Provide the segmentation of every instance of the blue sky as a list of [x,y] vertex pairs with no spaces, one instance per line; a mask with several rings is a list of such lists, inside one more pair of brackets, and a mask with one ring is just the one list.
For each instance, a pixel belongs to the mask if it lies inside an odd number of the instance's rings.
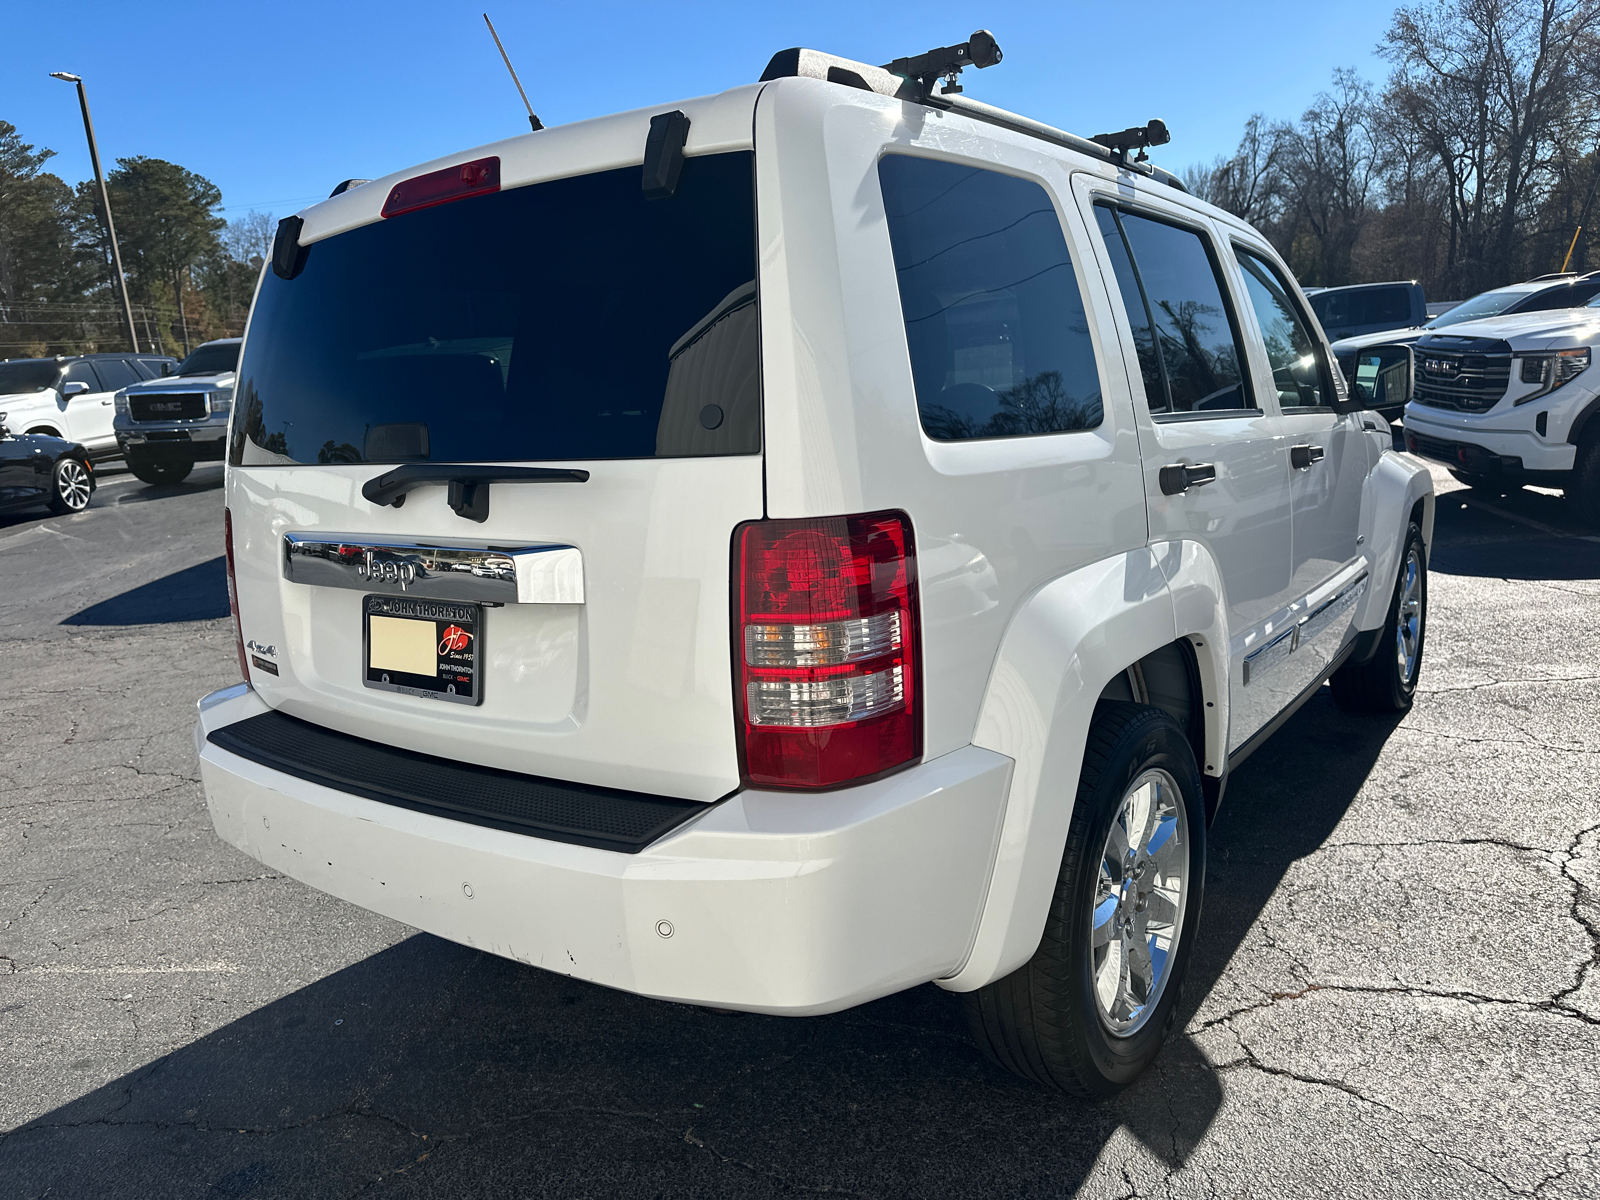
[[[253,208],[283,216],[324,195],[342,178],[370,177],[527,129],[518,98],[481,21],[485,1],[322,2],[88,3],[3,0],[8,62],[0,78],[0,118],[13,122],[25,140],[58,151],[50,167],[72,183],[91,175],[73,88],[47,76],[60,69],[85,77],[104,159],[140,154],[170,159],[218,183],[229,218]],[[967,94],[1085,135],[1163,117],[1174,135],[1155,160],[1175,170],[1231,150],[1249,113],[1296,117],[1338,66],[1351,66],[1377,83],[1387,70],[1374,51],[1395,10],[1393,0],[1340,0],[1303,6],[1260,0],[1192,2],[893,5],[812,0],[797,4],[543,3],[485,0],[540,117],[551,124],[703,94],[756,79],[773,51],[800,44],[876,63],[963,39],[978,26],[992,29],[1006,54],[1002,65],[966,75]]]

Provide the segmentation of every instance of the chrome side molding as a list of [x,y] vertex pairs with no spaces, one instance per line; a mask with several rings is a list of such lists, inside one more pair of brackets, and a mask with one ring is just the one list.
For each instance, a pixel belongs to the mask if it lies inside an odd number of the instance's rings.
[[1347,613],[1367,591],[1369,576],[1363,572],[1334,595],[1326,599],[1314,610],[1303,616],[1291,627],[1244,657],[1242,668],[1243,684],[1248,685],[1268,670],[1280,664],[1307,642],[1327,631],[1337,618]]
[[292,532],[284,535],[283,578],[295,583],[444,600],[471,601],[493,604],[584,604],[582,551],[569,545],[537,544],[513,548],[378,541],[366,537]]

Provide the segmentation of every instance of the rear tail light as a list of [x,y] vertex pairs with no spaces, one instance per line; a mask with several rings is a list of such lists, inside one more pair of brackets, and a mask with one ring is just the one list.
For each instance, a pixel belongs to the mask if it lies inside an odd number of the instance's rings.
[[910,521],[901,513],[888,512],[857,516],[748,522],[735,532],[737,706],[741,729],[742,776],[752,786],[817,789],[863,780],[916,760],[921,754],[919,622],[914,549]]
[[251,680],[239,611],[231,514],[231,510],[225,508],[225,556],[227,587],[231,615],[235,626],[237,655],[242,677],[247,683]]
[[500,188],[500,160],[496,155],[488,157],[403,180],[392,188],[380,214],[385,218],[469,197],[497,192]]

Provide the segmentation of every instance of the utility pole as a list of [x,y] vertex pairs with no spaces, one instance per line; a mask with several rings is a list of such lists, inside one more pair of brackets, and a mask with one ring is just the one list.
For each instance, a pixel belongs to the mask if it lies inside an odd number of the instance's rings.
[[139,342],[129,299],[106,185],[99,156],[84,84],[80,76],[64,72],[52,72],[50,77],[75,84],[81,108],[92,163],[101,196],[111,248],[114,268],[132,352],[139,353]]

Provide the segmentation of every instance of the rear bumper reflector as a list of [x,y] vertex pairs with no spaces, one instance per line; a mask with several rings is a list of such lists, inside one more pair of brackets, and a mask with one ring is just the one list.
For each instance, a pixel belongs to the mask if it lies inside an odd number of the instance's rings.
[[210,731],[207,740],[221,749],[280,772],[350,794],[444,817],[551,840],[634,854],[709,806],[701,803],[554,780],[435,757],[354,737],[273,711]]

